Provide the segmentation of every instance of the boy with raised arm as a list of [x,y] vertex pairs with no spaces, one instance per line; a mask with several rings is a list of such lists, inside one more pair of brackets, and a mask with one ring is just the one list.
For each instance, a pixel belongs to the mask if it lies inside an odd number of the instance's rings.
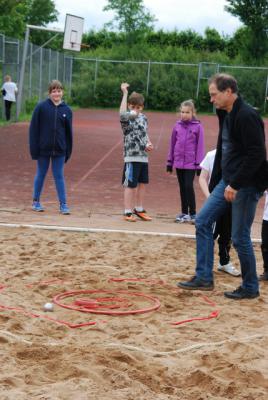
[[128,97],[128,83],[121,83],[121,90],[123,95],[120,107],[120,121],[123,133],[124,141],[124,167],[122,181],[124,188],[124,219],[129,222],[136,222],[137,217],[144,221],[151,221],[152,218],[146,212],[143,204],[146,186],[149,182],[148,161],[148,153],[153,147],[149,139],[147,131],[148,127],[147,117],[142,113],[144,106],[144,98],[142,94],[134,92]]

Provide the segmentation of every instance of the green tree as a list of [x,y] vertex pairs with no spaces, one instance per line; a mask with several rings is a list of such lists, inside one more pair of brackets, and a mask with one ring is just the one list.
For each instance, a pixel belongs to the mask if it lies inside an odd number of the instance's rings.
[[57,21],[57,17],[58,13],[55,8],[55,4],[53,0],[25,0],[21,1],[13,0],[0,0],[0,7],[1,11],[0,22],[0,32],[12,37],[19,38],[23,38],[25,33],[26,28],[26,24],[45,26],[47,23]]
[[143,0],[108,0],[108,4],[103,8],[103,11],[114,11],[115,15],[114,19],[106,25],[117,29],[121,32],[125,32],[127,41],[130,44],[135,42],[140,38],[142,34],[152,30],[155,19],[150,13],[143,5]]
[[245,46],[247,59],[249,55],[257,60],[260,60],[264,58],[265,54],[268,50],[268,0],[226,0],[230,4],[225,7],[226,11],[239,18],[243,22],[246,27],[246,33],[244,36],[247,41]]
[[211,52],[216,51],[223,51],[225,47],[225,43],[224,40],[216,30],[212,28],[208,28],[208,26],[205,31],[204,47]]

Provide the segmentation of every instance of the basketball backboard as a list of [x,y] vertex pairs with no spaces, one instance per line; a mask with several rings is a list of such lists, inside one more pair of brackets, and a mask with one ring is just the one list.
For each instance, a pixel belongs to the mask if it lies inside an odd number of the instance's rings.
[[84,18],[83,18],[69,14],[66,14],[65,24],[64,37],[63,48],[67,50],[80,51],[82,38],[83,30]]

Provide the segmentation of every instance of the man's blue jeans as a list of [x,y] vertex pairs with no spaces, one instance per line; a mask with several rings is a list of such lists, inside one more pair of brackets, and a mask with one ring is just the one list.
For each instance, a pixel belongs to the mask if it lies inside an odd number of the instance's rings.
[[46,175],[48,171],[49,165],[51,159],[52,165],[52,171],[54,179],[58,197],[60,203],[66,203],[66,195],[65,186],[64,171],[65,157],[40,157],[37,161],[37,172],[34,179],[34,184],[33,199],[39,201],[42,191]]
[[[232,203],[232,239],[233,245],[237,251],[241,266],[242,282],[242,287],[252,293],[257,293],[259,286],[256,271],[256,262],[250,235],[251,226],[253,222],[258,201],[262,194],[253,187],[242,188],[238,191],[235,199]],[[213,281],[214,244],[213,235],[213,223],[226,211],[228,204],[224,197],[224,190],[227,185],[222,179],[212,192],[202,208],[197,215],[196,220],[196,241],[197,245],[196,254],[197,261],[196,268],[196,276],[206,281]]]

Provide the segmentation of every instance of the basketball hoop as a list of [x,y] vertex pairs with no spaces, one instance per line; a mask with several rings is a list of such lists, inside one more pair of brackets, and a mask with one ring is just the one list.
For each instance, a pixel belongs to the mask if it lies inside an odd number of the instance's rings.
[[65,24],[64,35],[63,49],[75,51],[80,51],[83,31],[84,18],[83,18],[69,14],[66,14]]

